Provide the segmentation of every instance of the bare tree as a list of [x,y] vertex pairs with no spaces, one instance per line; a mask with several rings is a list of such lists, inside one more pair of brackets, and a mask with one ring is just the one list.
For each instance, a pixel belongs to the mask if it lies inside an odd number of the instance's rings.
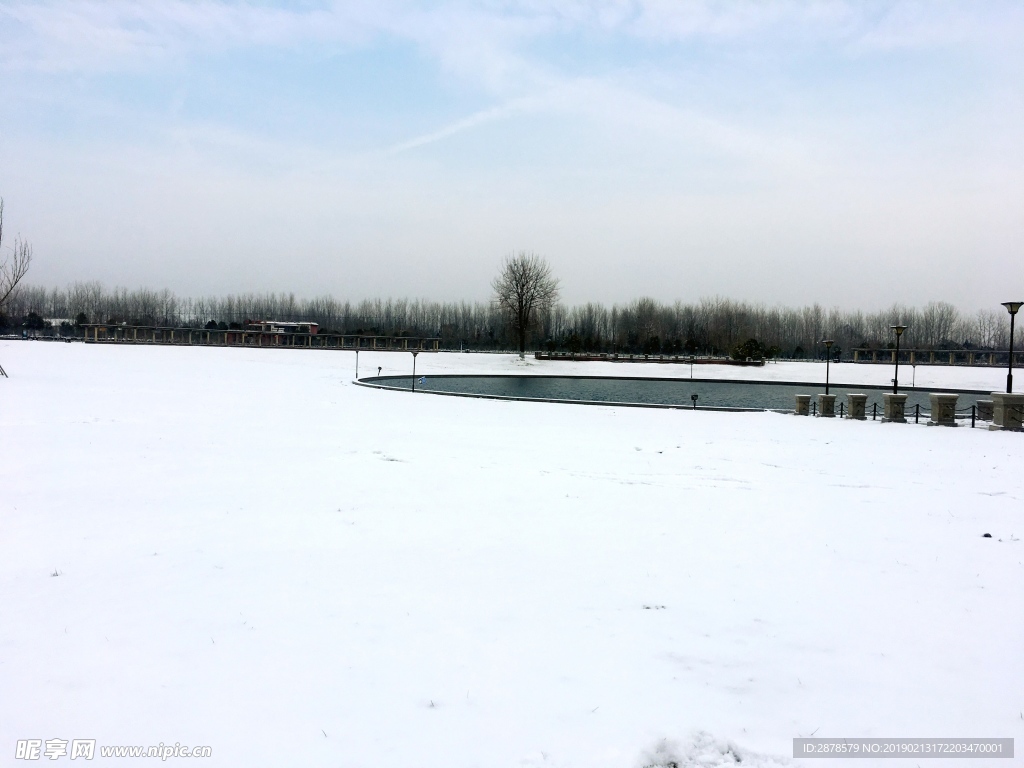
[[517,340],[521,359],[525,357],[527,336],[531,327],[537,320],[539,315],[550,310],[557,300],[559,291],[559,281],[552,276],[549,264],[541,257],[531,252],[521,251],[505,257],[498,275],[493,282],[494,300]]
[[2,311],[6,304],[15,296],[17,287],[27,272],[32,259],[32,249],[31,244],[17,236],[14,242],[12,255],[9,259],[2,256],[3,229],[3,199],[0,197],[0,311]]
[[[32,256],[32,250],[31,245],[19,237],[15,238],[12,257],[8,259],[2,256],[3,229],[3,199],[0,197],[0,315],[9,301],[15,297],[17,287],[28,270]],[[0,365],[0,375],[7,379],[7,374]]]

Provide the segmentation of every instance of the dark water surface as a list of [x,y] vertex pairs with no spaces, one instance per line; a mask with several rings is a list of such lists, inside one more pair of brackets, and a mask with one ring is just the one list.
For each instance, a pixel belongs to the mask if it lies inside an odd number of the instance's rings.
[[[485,376],[430,375],[417,379],[416,389],[421,391],[532,399],[692,406],[691,395],[698,394],[697,407],[709,407],[793,410],[796,394],[816,395],[824,392],[824,384],[768,383],[712,380],[531,376]],[[888,389],[832,384],[829,393],[837,395],[836,408],[838,413],[840,403],[846,403],[847,392],[868,394],[868,418],[873,404],[877,402],[880,415],[883,393]],[[908,395],[908,416],[916,404],[920,404],[923,411],[930,407],[929,390],[917,391],[901,387],[900,392]],[[412,376],[385,376],[366,379],[368,383],[406,389],[411,388]],[[988,393],[962,392],[957,404],[958,410],[970,408],[979,398],[988,399]]]

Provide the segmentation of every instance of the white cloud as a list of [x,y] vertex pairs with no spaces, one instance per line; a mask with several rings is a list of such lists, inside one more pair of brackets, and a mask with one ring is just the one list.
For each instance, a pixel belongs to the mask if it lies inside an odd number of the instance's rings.
[[96,0],[59,0],[43,3],[14,0],[0,7],[0,62],[7,67],[53,70],[96,71],[143,66],[148,62],[199,50],[252,46],[288,47],[310,43],[362,45],[381,34],[413,42],[458,73],[496,84],[515,62],[524,44],[558,32],[596,30],[667,42],[704,38],[710,40],[802,39],[810,42],[837,41],[887,47],[907,46],[990,45],[993,39],[1017,40],[1024,25],[1024,10],[1015,3],[909,2],[856,2],[837,0],[738,2],[718,0],[668,0],[585,2],[574,0],[553,3],[515,2],[480,4],[456,2],[423,5],[405,2],[341,2],[319,6],[161,0],[157,2],[100,2]]
[[132,68],[198,49],[221,49],[242,46],[288,46],[311,41],[359,42],[373,31],[374,12],[358,5],[328,9],[296,10],[244,4],[171,0],[164,2],[99,2],[89,0],[43,3],[14,2],[0,9],[0,18],[6,17],[2,61],[6,67],[62,71],[103,71]]
[[[1005,201],[1020,199],[1020,144],[1011,128],[1021,107],[1002,108],[990,93],[1017,94],[1014,66],[964,76],[971,98],[944,89],[931,96],[916,78],[925,68],[900,72],[921,103],[906,104],[888,82],[889,59],[912,60],[921,50],[959,50],[969,62],[987,39],[998,54],[1015,57],[1022,13],[1004,4],[873,2],[638,2],[348,3],[297,7],[213,2],[0,2],[0,68],[50,72],[54,82],[88,83],[90,74],[126,70],[163,76],[175,64],[201,54],[266,46],[290,54],[398,43],[416,48],[441,77],[418,106],[368,116],[332,134],[342,110],[298,98],[286,103],[319,128],[310,132],[246,121],[227,109],[188,112],[161,103],[148,112],[123,94],[83,87],[60,105],[66,115],[89,113],[96,132],[82,139],[72,120],[40,131],[16,123],[17,102],[2,119],[5,194],[43,212],[35,229],[41,273],[51,280],[97,277],[171,285],[183,253],[193,262],[192,280],[219,274],[218,290],[285,287],[270,252],[308,253],[308,281],[318,290],[338,259],[359,254],[332,290],[417,292],[403,278],[413,272],[430,293],[455,298],[487,285],[477,261],[515,247],[536,247],[577,275],[577,298],[619,299],[654,291],[669,299],[680,284],[715,293],[744,273],[750,296],[763,286],[773,301],[815,285],[829,292],[848,262],[820,266],[821,253],[840,254],[862,274],[888,270],[915,285],[930,252],[946,263],[981,249],[1001,269],[1022,235],[1018,218]],[[836,72],[801,72],[805,59]],[[570,58],[576,50],[595,57],[596,65]],[[675,44],[676,57],[662,61],[657,53]],[[947,271],[929,269],[932,289]],[[48,81],[33,75],[23,91]],[[604,43],[618,54],[601,61]],[[372,91],[373,70],[360,74]],[[49,93],[59,103],[70,88]],[[561,43],[575,47],[560,59]]]

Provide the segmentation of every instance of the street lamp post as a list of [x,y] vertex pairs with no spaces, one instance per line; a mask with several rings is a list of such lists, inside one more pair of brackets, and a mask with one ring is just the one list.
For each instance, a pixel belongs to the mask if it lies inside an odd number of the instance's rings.
[[358,379],[359,357],[359,352],[358,347],[355,351],[355,356],[356,368],[355,375],[356,379]]
[[1014,344],[1014,322],[1016,314],[1024,302],[1005,302],[1001,304],[1006,308],[1010,315],[1010,333],[1009,358],[1006,393],[1012,393],[1012,379]]
[[416,358],[418,354],[418,351],[412,351],[411,353],[413,357],[413,363],[412,386],[412,391],[415,392],[416,376]]
[[830,350],[835,341],[831,339],[826,339],[821,341],[826,347],[826,379],[825,394],[829,395],[829,370],[831,354]]
[[893,394],[898,394],[898,372],[899,358],[900,342],[902,334],[906,329],[907,327],[903,325],[894,325],[889,328],[894,331],[896,335],[895,371],[893,382]]

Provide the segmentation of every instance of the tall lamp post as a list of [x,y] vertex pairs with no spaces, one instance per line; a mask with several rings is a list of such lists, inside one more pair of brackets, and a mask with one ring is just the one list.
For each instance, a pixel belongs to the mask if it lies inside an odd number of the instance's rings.
[[411,353],[413,357],[413,364],[412,387],[412,391],[415,392],[416,376],[416,358],[418,354],[418,351],[412,351]]
[[896,333],[895,371],[893,382],[893,393],[898,394],[898,372],[899,358],[900,342],[902,334],[906,329],[907,327],[903,325],[894,325],[889,328]]
[[1010,315],[1010,333],[1009,356],[1009,361],[1007,379],[1007,393],[1012,393],[1012,378],[1014,346],[1014,322],[1016,314],[1024,302],[1005,302],[1001,304],[1006,308]]
[[834,343],[834,339],[825,339],[821,341],[826,347],[826,377],[825,394],[829,395],[829,370],[831,354],[831,348]]

